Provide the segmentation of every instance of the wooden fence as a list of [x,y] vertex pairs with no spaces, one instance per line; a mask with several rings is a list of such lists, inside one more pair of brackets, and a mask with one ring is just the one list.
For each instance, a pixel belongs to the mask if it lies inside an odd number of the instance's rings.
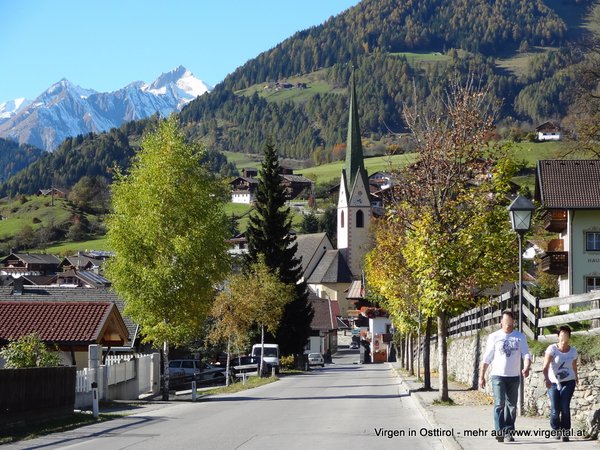
[[26,425],[73,414],[74,410],[76,367],[53,367],[46,368],[0,369],[0,431],[14,427]]
[[[523,309],[523,332],[531,339],[546,341],[556,340],[554,336],[544,335],[544,329],[549,327],[583,321],[592,320],[592,325],[586,330],[573,332],[572,335],[600,335],[600,328],[595,324],[600,317],[600,291],[563,297],[558,297],[546,299],[539,299],[535,297],[525,289],[523,289],[522,301]],[[452,337],[472,335],[478,331],[491,325],[498,325],[502,311],[506,309],[513,310],[518,321],[518,292],[516,288],[490,300],[488,304],[471,309],[449,320],[448,327],[448,336]],[[551,316],[548,316],[548,308],[564,305],[580,305],[590,309]]]

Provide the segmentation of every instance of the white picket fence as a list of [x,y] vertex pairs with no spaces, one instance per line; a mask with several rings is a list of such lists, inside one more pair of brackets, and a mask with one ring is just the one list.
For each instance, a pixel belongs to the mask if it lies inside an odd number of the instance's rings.
[[99,398],[108,400],[123,399],[135,399],[142,394],[157,391],[159,384],[159,372],[160,359],[159,354],[128,354],[107,357],[104,365],[100,365],[97,370],[98,374],[94,374],[94,370],[87,368],[77,371],[76,384],[76,405],[85,406],[90,402],[92,389],[91,385],[93,380],[98,380]]

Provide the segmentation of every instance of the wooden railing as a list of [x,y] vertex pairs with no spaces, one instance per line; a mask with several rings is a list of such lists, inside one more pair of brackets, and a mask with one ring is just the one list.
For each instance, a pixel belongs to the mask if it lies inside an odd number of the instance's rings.
[[[556,340],[555,336],[544,335],[545,328],[587,320],[593,320],[592,324],[589,329],[573,332],[573,335],[583,334],[588,335],[600,335],[600,327],[597,323],[600,318],[600,291],[563,297],[558,297],[541,300],[535,297],[525,289],[523,289],[522,303],[523,307],[523,332],[531,339],[547,341]],[[452,337],[473,335],[482,329],[492,325],[498,325],[502,311],[506,309],[513,310],[518,321],[518,292],[516,287],[503,294],[490,300],[488,304],[471,309],[449,320],[448,327],[448,336]],[[590,308],[585,310],[547,317],[547,309],[556,306],[585,304],[590,303]]]

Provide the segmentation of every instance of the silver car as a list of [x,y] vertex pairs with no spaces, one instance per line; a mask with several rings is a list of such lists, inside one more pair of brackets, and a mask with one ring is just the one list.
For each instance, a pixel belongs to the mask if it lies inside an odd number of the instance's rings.
[[316,366],[320,365],[322,367],[326,366],[325,365],[323,356],[319,353],[309,353],[308,356],[308,360],[309,366]]

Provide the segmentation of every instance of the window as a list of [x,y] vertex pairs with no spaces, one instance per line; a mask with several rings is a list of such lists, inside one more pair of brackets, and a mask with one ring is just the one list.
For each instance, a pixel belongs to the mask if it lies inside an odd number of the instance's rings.
[[340,227],[343,228],[344,228],[345,224],[344,226],[344,213],[342,210],[340,218]]
[[363,228],[364,226],[364,216],[362,211],[360,209],[356,214],[356,227],[359,228]]
[[600,251],[600,232],[587,232],[586,235],[586,250],[589,251]]
[[586,280],[586,292],[590,292],[594,290],[600,290],[600,277],[587,277]]

